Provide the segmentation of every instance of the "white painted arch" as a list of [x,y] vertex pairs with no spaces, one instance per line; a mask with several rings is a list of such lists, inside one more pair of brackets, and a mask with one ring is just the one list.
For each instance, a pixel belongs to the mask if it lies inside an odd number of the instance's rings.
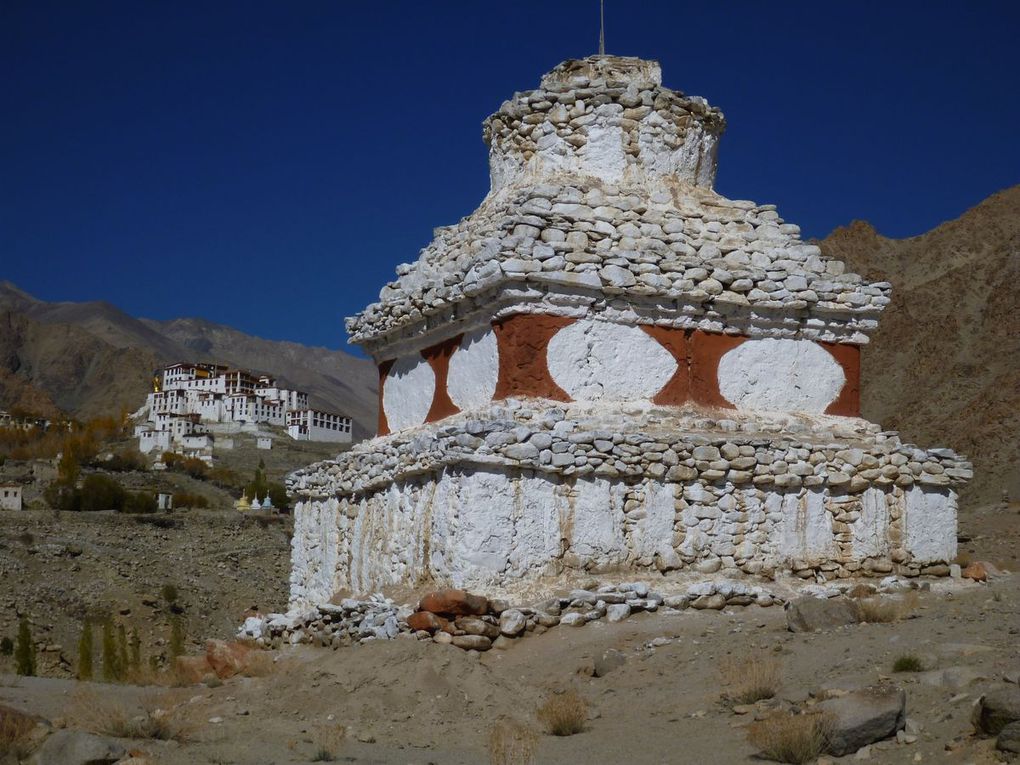
[[419,354],[412,354],[396,360],[387,374],[383,384],[383,407],[389,429],[393,432],[424,423],[432,404],[436,385],[435,375],[429,363]]
[[679,368],[675,359],[663,346],[638,327],[590,319],[582,319],[560,330],[550,340],[547,351],[548,369],[554,381],[574,400],[626,400],[649,399],[662,389]]

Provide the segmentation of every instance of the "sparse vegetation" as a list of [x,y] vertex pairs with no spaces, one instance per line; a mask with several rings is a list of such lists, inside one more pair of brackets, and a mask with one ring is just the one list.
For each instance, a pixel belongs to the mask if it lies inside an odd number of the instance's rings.
[[79,680],[91,680],[93,676],[93,657],[94,645],[91,621],[87,620],[84,622],[78,645],[78,665],[77,676]]
[[13,756],[14,761],[19,761],[28,754],[28,738],[36,723],[33,718],[9,707],[0,705],[0,758],[6,762],[8,757]]
[[513,721],[504,720],[495,724],[490,732],[489,743],[490,765],[530,765],[534,762],[535,752],[537,745],[537,736],[532,729]]
[[172,605],[177,602],[179,594],[175,585],[171,583],[165,583],[161,589],[161,595],[168,605]]
[[114,698],[86,691],[75,694],[68,715],[77,726],[94,733],[121,738],[148,739],[183,742],[190,739],[195,729],[195,723],[189,716],[189,707],[170,696],[147,702],[140,712],[130,710]]
[[910,592],[898,598],[881,596],[861,598],[858,602],[860,608],[862,621],[870,623],[889,623],[901,620],[914,612],[919,604],[919,599],[916,593]]
[[209,478],[210,472],[210,468],[203,460],[192,457],[188,457],[172,452],[163,452],[161,459],[168,469],[183,473],[198,480],[205,480]]
[[537,717],[549,734],[557,736],[567,736],[579,733],[584,730],[588,715],[588,704],[577,692],[571,690],[562,693],[553,695],[537,710]]
[[723,697],[734,704],[750,704],[763,699],[772,698],[779,688],[781,677],[781,663],[775,658],[761,652],[750,654],[742,658],[731,657],[722,662],[720,669],[721,678],[725,688]]
[[103,624],[102,631],[102,651],[103,677],[106,682],[116,682],[122,680],[124,675],[123,669],[120,664],[112,620],[107,619]]
[[14,652],[16,674],[24,676],[34,676],[36,672],[36,652],[27,617],[21,616]]
[[311,758],[310,762],[332,762],[336,761],[340,749],[346,737],[346,728],[338,724],[316,726],[316,748]]
[[919,672],[924,670],[924,663],[917,655],[908,654],[897,657],[893,664],[893,672]]
[[766,758],[780,762],[797,764],[806,763],[818,757],[826,748],[832,721],[826,716],[819,713],[805,713],[799,714],[779,713],[753,723],[748,728],[749,742]]

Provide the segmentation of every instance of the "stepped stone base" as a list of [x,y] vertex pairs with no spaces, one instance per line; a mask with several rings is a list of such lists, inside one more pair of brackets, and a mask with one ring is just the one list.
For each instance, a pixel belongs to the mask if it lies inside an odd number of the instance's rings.
[[295,510],[291,605],[323,603],[340,590],[366,594],[389,586],[454,586],[514,596],[585,573],[679,574],[724,569],[768,576],[785,571],[810,579],[866,575],[944,573],[956,553],[956,484],[970,476],[970,466],[948,450],[922,451],[859,419],[827,416],[713,420],[697,412],[621,406],[615,417],[603,404],[596,413],[577,406],[531,409],[525,400],[467,415],[365,443],[334,461],[316,464],[291,476],[291,490],[302,497]]

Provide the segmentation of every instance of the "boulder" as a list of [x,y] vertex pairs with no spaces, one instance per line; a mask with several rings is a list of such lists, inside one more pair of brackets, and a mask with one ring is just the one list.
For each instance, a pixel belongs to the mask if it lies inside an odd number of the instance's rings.
[[905,712],[906,694],[900,687],[880,685],[852,691],[840,697],[827,700],[817,705],[817,709],[827,714],[832,722],[828,742],[828,752],[836,756],[850,754],[867,745],[893,736],[904,727],[906,718]]
[[448,621],[440,616],[428,611],[417,611],[407,618],[407,622],[410,628],[416,630],[424,630],[429,632],[433,632],[446,629]]
[[856,601],[842,597],[822,599],[811,596],[806,596],[786,603],[786,614],[788,629],[792,632],[808,632],[831,629],[842,626],[859,623],[861,619],[861,609]]
[[1000,750],[1016,754],[1020,753],[1020,721],[1007,724],[1000,732],[996,741],[996,748]]
[[499,630],[501,634],[510,637],[515,637],[519,635],[526,629],[527,621],[527,617],[520,611],[516,609],[506,609],[501,612],[499,623]]
[[418,610],[449,616],[457,616],[484,615],[488,610],[488,600],[483,596],[474,595],[460,589],[447,589],[426,594],[419,603]]
[[250,661],[253,648],[243,643],[211,639],[206,641],[206,662],[220,680],[232,677],[243,672],[247,667]]
[[693,600],[690,604],[692,608],[702,610],[720,610],[724,608],[727,600],[725,595],[718,593],[708,595],[703,595]]
[[118,742],[81,731],[64,729],[55,731],[46,739],[28,762],[32,765],[112,765],[126,756],[126,750]]
[[587,621],[584,614],[575,612],[571,612],[562,616],[559,623],[561,624],[580,627],[587,623]]
[[500,631],[497,626],[476,617],[459,617],[455,622],[457,629],[461,630],[470,635],[477,635],[484,636],[491,640],[499,636]]
[[453,636],[451,641],[454,646],[466,650],[486,651],[492,647],[492,640],[484,635],[478,635],[466,634],[468,635]]
[[975,704],[972,716],[972,722],[977,730],[982,733],[992,735],[998,734],[1009,724],[1020,721],[1020,687],[1013,685],[1003,685],[981,696]]
[[594,660],[594,677],[603,677],[615,669],[625,664],[626,660],[625,654],[615,649],[609,649]]
[[620,622],[628,618],[631,613],[631,607],[625,603],[621,604],[612,604],[607,607],[607,620],[612,623]]
[[962,570],[962,577],[979,582],[987,581],[989,574],[985,564],[979,561],[975,561]]

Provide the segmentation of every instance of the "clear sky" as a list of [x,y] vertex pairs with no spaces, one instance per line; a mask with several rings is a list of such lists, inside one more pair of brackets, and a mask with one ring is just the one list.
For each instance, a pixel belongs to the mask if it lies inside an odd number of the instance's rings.
[[[196,315],[266,337],[334,347],[346,344],[342,319],[374,300],[398,263],[415,259],[435,228],[470,214],[489,188],[480,122],[516,90],[530,89],[559,61],[597,52],[598,0],[345,2],[0,0],[0,276],[45,300],[108,300],[131,314],[161,319]],[[666,85],[704,97],[722,109],[730,125],[721,143],[718,190],[729,197],[776,203],[782,216],[815,237],[859,217],[889,237],[911,236],[952,218],[997,190],[1020,182],[1019,2],[1006,1],[700,2],[606,0],[607,53],[659,59]]]

